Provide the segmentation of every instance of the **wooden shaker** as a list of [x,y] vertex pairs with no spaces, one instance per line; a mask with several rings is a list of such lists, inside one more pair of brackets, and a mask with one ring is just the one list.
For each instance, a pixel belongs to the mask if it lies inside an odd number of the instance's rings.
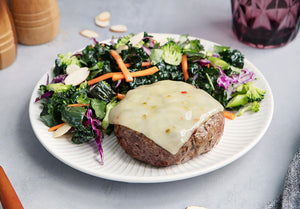
[[17,50],[17,42],[16,33],[12,16],[7,5],[6,0],[0,0],[0,69],[6,68],[14,62],[16,58]]
[[50,41],[54,39],[57,35],[59,31],[60,22],[60,18],[58,5],[57,0],[9,0],[9,5],[14,19],[15,25],[16,30],[19,43],[27,45],[36,45],[45,43]]

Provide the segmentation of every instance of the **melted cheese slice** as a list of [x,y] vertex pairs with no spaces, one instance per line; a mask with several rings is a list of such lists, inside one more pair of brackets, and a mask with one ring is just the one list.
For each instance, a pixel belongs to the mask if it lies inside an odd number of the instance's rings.
[[135,89],[129,91],[124,99],[115,107],[111,111],[109,117],[109,122],[112,124],[118,124],[142,133],[146,136],[151,139],[157,144],[171,153],[176,154],[181,147],[189,140],[195,129],[199,127],[201,123],[205,122],[213,115],[223,110],[223,106],[206,92],[191,85],[184,82],[165,80],[149,85],[140,86]]

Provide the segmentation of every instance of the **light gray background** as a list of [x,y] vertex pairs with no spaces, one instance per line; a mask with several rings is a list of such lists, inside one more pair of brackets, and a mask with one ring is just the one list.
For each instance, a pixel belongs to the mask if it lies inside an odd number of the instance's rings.
[[[148,0],[144,1],[132,0],[97,0],[59,0],[61,20],[60,32],[54,41],[38,46],[18,45],[17,58],[13,64],[7,68],[0,71],[0,162],[9,177],[25,208],[36,209],[51,209],[56,208],[69,209],[115,209],[119,208],[130,209],[182,209],[190,205],[198,205],[213,209],[256,209],[260,208],[280,194],[284,179],[289,163],[300,144],[299,114],[300,110],[299,90],[300,86],[300,40],[299,36],[291,43],[282,48],[263,50],[249,47],[239,42],[235,39],[231,29],[231,14],[230,1],[220,0],[201,1],[197,0]],[[134,184],[115,182],[91,176],[80,172],[64,164],[48,153],[35,136],[30,125],[28,113],[29,100],[34,86],[41,77],[53,64],[58,53],[64,53],[82,48],[92,42],[78,34],[81,29],[91,29],[101,34],[99,40],[109,39],[114,35],[120,35],[94,25],[94,17],[105,9],[112,13],[111,24],[126,24],[129,32],[137,33],[143,31],[161,33],[168,33],[187,34],[209,40],[241,50],[247,58],[257,66],[268,81],[272,89],[275,102],[274,116],[270,126],[263,138],[254,148],[241,158],[227,166],[205,175],[175,182],[151,184]]]

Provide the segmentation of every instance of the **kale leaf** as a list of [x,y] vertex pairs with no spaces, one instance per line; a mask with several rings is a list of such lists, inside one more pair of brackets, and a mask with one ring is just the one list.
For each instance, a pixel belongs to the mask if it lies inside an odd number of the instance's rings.
[[94,85],[90,91],[89,95],[94,98],[97,98],[101,100],[106,102],[110,102],[112,99],[116,97],[116,94],[108,83],[109,82],[103,81],[101,81]]
[[244,57],[242,53],[238,50],[234,49],[235,50],[226,50],[219,52],[220,58],[222,59],[231,65],[238,68],[243,68],[244,64]]

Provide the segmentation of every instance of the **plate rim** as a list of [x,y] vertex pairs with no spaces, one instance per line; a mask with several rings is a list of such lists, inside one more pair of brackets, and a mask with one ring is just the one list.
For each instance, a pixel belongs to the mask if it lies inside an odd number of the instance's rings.
[[[245,147],[238,152],[222,161],[216,163],[209,167],[205,169],[200,171],[194,170],[187,174],[172,174],[172,176],[138,176],[134,177],[103,173],[100,174],[93,170],[81,167],[75,163],[70,162],[65,159],[59,155],[46,144],[44,142],[40,137],[38,132],[35,128],[35,120],[40,120],[33,117],[32,112],[35,107],[36,103],[34,101],[36,97],[36,94],[40,86],[47,76],[47,74],[51,73],[53,66],[41,77],[35,85],[32,92],[29,103],[29,115],[31,126],[33,130],[35,135],[44,148],[56,158],[65,164],[79,171],[96,177],[101,178],[108,180],[131,183],[162,183],[175,181],[187,179],[206,174],[224,167],[240,158],[252,149],[263,137],[270,125],[273,117],[274,109],[274,100],[272,91],[268,82],[262,73],[252,62],[245,58],[245,63],[251,65],[251,71],[255,71],[257,77],[263,81],[267,88],[267,92],[270,99],[270,104],[268,113],[268,116],[265,121],[265,125],[263,129],[256,135],[254,140]],[[149,33],[150,35],[157,36],[161,36],[177,38],[181,35],[180,34],[162,33]],[[204,43],[212,45],[219,43],[214,42],[204,39],[192,36],[189,36],[190,39],[199,39],[201,43],[206,42]],[[106,43],[111,40],[106,39],[108,40],[100,41]]]

